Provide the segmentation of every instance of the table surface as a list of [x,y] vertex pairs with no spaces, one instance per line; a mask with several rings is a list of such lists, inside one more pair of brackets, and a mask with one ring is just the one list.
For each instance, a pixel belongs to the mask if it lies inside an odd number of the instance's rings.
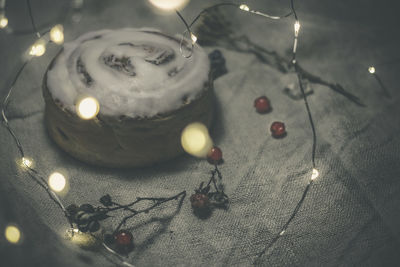
[[[336,1],[296,0],[301,26],[297,58],[305,69],[329,81],[338,82],[361,99],[366,107],[361,107],[324,86],[313,84],[314,94],[308,97],[318,136],[316,162],[320,175],[311,188],[301,208],[284,235],[260,258],[263,266],[396,266],[400,259],[400,141],[399,44],[398,30],[399,20],[392,1]],[[173,202],[129,222],[128,227],[134,234],[135,248],[126,260],[136,266],[251,266],[256,254],[269,244],[287,220],[301,197],[311,175],[312,134],[303,101],[295,101],[282,93],[285,75],[273,67],[262,63],[253,55],[219,47],[205,47],[208,53],[217,48],[223,52],[228,72],[214,82],[218,108],[211,134],[216,144],[223,149],[225,162],[220,168],[230,203],[229,210],[214,210],[209,218],[202,220],[193,215],[188,197],[180,208]],[[186,189],[190,195],[200,182],[208,179],[211,166],[205,161],[186,156],[147,169],[119,170],[90,167],[71,158],[54,145],[46,133],[43,121],[44,104],[41,93],[42,75],[59,48],[50,45],[45,55],[31,61],[15,86],[8,112],[8,116],[28,155],[34,158],[36,166],[45,177],[58,169],[68,174],[69,192],[61,198],[65,204],[96,203],[101,196],[108,193],[121,203],[127,203],[139,196],[170,196]],[[0,257],[8,266],[115,266],[115,258],[104,251],[84,251],[62,238],[68,226],[62,212],[16,163],[18,151],[6,128],[0,126],[0,231],[11,223],[17,224],[23,233],[21,245],[11,245],[0,235]],[[156,14],[146,1],[125,1],[87,0],[79,24],[65,23],[66,42],[87,31],[108,28],[133,27],[155,27],[172,34],[184,31],[184,27],[175,14]],[[232,9],[228,13],[238,35],[246,34],[254,43],[283,55],[290,51],[292,44],[293,18],[275,22]],[[0,36],[1,87],[0,95],[3,99],[23,53],[35,39],[34,34],[10,35],[1,31]],[[39,25],[54,22],[66,9],[67,1],[36,0],[31,3]],[[10,25],[16,29],[30,29],[30,24],[25,1],[7,1],[7,13]],[[276,14],[287,13],[289,1],[249,1],[247,5]],[[265,116],[254,113],[253,100],[260,95],[266,95],[271,99],[273,111]],[[288,134],[284,139],[273,139],[268,133],[269,125],[277,119],[286,123]],[[198,11],[215,1],[192,1],[182,12],[186,18],[193,18]],[[384,97],[378,83],[366,69],[375,64],[378,74],[391,93],[391,98]],[[111,227],[117,223],[118,217],[106,220],[105,227]]]

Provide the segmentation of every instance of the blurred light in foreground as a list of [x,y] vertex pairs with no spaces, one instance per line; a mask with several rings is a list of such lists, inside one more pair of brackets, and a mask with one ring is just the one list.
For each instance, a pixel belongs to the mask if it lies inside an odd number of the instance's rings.
[[29,53],[30,55],[38,57],[43,55],[46,51],[46,41],[42,39],[39,39],[37,42],[32,45],[30,50]]
[[194,156],[199,157],[205,157],[212,147],[213,143],[209,135],[207,127],[201,123],[192,123],[185,127],[185,128],[182,132],[181,139],[181,143],[184,150],[188,153]]
[[6,227],[5,232],[5,238],[6,238],[8,242],[15,244],[16,244],[20,241],[21,237],[21,233],[17,226],[12,225],[10,225]]
[[372,74],[374,74],[376,70],[373,66],[370,66],[368,69],[368,71]]
[[51,189],[56,192],[60,192],[64,189],[66,185],[66,181],[65,176],[58,172],[53,172],[49,177],[48,183]]
[[82,99],[76,104],[76,110],[78,115],[81,119],[88,120],[93,118],[98,114],[99,110],[99,105],[98,100],[92,97],[86,97]]
[[149,0],[150,3],[154,6],[158,8],[166,11],[170,10],[181,9],[190,1],[188,0]]
[[238,7],[242,10],[245,11],[249,11],[250,10],[248,6],[246,4],[242,4]]
[[57,44],[61,44],[65,41],[64,40],[63,26],[59,24],[57,25],[55,25],[50,31],[50,37],[51,41],[52,41]]
[[4,28],[7,27],[8,23],[8,19],[3,15],[1,15],[0,18],[0,28]]
[[313,168],[311,179],[311,180],[315,180],[319,175],[319,173],[317,169]]

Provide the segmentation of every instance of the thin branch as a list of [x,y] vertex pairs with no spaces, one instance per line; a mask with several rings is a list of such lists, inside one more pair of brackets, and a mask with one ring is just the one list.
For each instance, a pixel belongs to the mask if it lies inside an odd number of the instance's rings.
[[142,213],[147,213],[151,210],[160,205],[164,203],[175,199],[178,199],[181,195],[183,199],[186,195],[186,191],[183,191],[178,194],[174,196],[167,198],[139,198],[135,201],[130,204],[124,206],[124,207],[128,207],[133,205],[142,201],[149,200],[158,201],[149,207],[139,210],[132,210],[133,214],[124,217],[119,224],[114,232],[118,232],[122,226],[123,225],[130,219],[135,216]]

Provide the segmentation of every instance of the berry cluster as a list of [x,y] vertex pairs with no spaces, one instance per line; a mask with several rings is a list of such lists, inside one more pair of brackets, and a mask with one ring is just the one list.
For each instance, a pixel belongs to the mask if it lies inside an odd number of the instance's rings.
[[[74,228],[76,226],[79,231],[84,233],[88,232],[94,237],[96,236],[92,234],[101,229],[100,222],[110,217],[110,212],[121,211],[126,211],[130,213],[123,218],[113,232],[104,234],[103,240],[106,245],[121,253],[126,253],[132,250],[134,246],[133,241],[134,240],[133,235],[129,230],[120,228],[126,225],[127,221],[137,215],[142,213],[146,213],[155,208],[168,201],[181,199],[182,202],[186,195],[186,191],[183,191],[178,194],[167,198],[153,198],[149,197],[143,198],[139,197],[134,201],[128,204],[124,205],[114,202],[109,194],[102,196],[99,201],[103,205],[96,207],[90,204],[83,204],[79,206],[72,204],[66,208],[68,218]],[[140,209],[136,209],[134,208],[136,204],[143,201],[150,201],[151,204],[147,207]]]
[[[224,193],[223,186],[221,183],[222,177],[221,173],[215,163],[215,169],[211,171],[211,176],[207,184],[204,187],[204,182],[201,183],[198,189],[195,189],[195,193],[191,195],[190,200],[193,211],[195,215],[201,218],[207,218],[211,213],[214,208],[220,208],[227,209],[228,204],[229,200],[227,195]],[[215,176],[218,176],[218,182],[217,180]],[[222,151],[221,156],[222,158]]]

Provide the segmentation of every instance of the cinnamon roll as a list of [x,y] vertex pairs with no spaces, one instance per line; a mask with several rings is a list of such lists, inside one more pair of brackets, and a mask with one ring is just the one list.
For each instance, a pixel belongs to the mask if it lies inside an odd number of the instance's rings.
[[[62,149],[75,158],[94,165],[113,167],[133,167],[146,166],[173,158],[183,152],[180,143],[180,135],[183,128],[191,122],[201,122],[210,127],[213,110],[213,86],[210,77],[210,63],[207,55],[200,46],[195,44],[191,58],[182,57],[180,49],[191,49],[188,39],[184,40],[182,47],[180,38],[172,37],[153,29],[128,29],[104,30],[86,33],[74,41],[65,44],[63,49],[50,64],[43,80],[43,93],[45,101],[45,121],[50,136]],[[77,112],[77,102],[84,97],[90,97],[97,100],[100,109],[95,117],[87,120],[81,118]]]

